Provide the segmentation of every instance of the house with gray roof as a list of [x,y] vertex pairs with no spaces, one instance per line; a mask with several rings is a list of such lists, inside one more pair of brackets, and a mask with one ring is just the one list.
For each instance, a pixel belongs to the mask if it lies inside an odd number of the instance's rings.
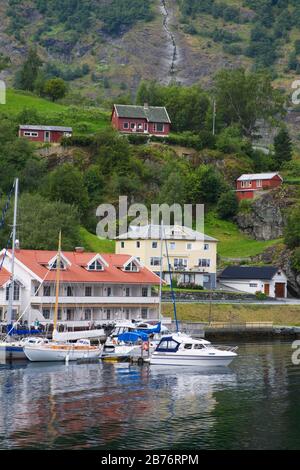
[[258,292],[262,292],[269,297],[278,298],[285,298],[287,295],[287,276],[282,270],[275,266],[227,266],[219,276],[219,284],[237,291],[255,294]]
[[138,134],[162,136],[166,136],[170,133],[171,123],[168,113],[165,107],[150,106],[145,103],[144,106],[126,105],[115,104],[113,108],[111,119],[112,125],[117,131],[127,134]]

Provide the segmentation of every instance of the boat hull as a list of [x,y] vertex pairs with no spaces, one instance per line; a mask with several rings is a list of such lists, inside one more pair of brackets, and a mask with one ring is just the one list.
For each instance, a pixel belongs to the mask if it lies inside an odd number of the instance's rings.
[[229,365],[237,355],[233,354],[232,356],[228,356],[230,355],[216,357],[204,356],[197,356],[193,357],[173,355],[162,355],[154,353],[150,359],[150,364],[153,365],[179,366],[185,366],[216,367],[225,367]]
[[59,348],[53,349],[49,348],[29,347],[24,346],[24,352],[26,356],[30,361],[35,362],[62,362],[67,360],[71,361],[75,361],[85,359],[93,359],[100,358],[100,349],[82,351],[84,350],[76,350],[75,348],[67,349],[64,348],[60,349]]
[[11,344],[4,344],[6,345],[1,344],[0,347],[0,360],[2,359],[5,363],[5,361],[20,360],[26,360],[27,358],[25,354],[22,346]]

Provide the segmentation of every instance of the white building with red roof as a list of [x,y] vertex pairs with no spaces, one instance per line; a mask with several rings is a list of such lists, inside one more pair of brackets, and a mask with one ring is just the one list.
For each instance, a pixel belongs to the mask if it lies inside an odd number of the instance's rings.
[[[88,253],[81,249],[77,249],[73,252],[62,252],[61,259],[59,302],[59,310],[58,317],[59,323],[76,326],[88,326],[92,323],[99,324],[115,320],[130,319],[157,319],[159,302],[158,289],[154,288],[159,285],[159,277],[146,268],[134,257],[124,254],[110,254]],[[27,250],[17,249],[15,256],[14,320],[26,310],[25,315],[21,318],[31,324],[35,321],[45,324],[53,322],[55,299],[57,252],[53,251]],[[5,321],[8,302],[8,287],[10,282],[11,254],[9,250],[4,258],[2,270],[0,272],[0,321]],[[1,253],[3,258],[5,251]]]

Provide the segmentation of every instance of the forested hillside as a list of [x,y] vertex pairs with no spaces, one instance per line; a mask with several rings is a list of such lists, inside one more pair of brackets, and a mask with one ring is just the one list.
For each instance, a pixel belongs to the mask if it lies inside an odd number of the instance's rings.
[[29,0],[25,3],[14,0],[3,0],[0,5],[1,22],[0,29],[0,70],[5,68],[5,75],[11,84],[25,54],[32,45],[36,46],[42,59],[45,63],[44,71],[47,77],[61,77],[84,95],[97,99],[116,96],[126,99],[135,93],[141,79],[152,78],[162,83],[168,83],[173,80],[186,84],[201,82],[205,86],[209,86],[216,71],[224,67],[241,66],[258,69],[267,68],[278,85],[288,89],[292,80],[299,71],[300,55],[300,3],[296,0],[174,0],[133,0],[129,3],[125,0]]

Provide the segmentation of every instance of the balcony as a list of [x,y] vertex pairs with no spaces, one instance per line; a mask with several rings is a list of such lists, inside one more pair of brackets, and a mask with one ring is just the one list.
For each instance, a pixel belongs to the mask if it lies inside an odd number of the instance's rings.
[[[67,306],[76,304],[77,305],[82,304],[87,306],[90,305],[109,305],[113,304],[122,305],[130,305],[137,304],[135,305],[146,304],[159,304],[159,296],[143,297],[141,296],[137,297],[115,296],[96,297],[80,296],[82,297],[74,296],[60,296],[59,299],[59,303]],[[55,305],[55,296],[45,297],[31,296],[31,304],[51,305]]]

